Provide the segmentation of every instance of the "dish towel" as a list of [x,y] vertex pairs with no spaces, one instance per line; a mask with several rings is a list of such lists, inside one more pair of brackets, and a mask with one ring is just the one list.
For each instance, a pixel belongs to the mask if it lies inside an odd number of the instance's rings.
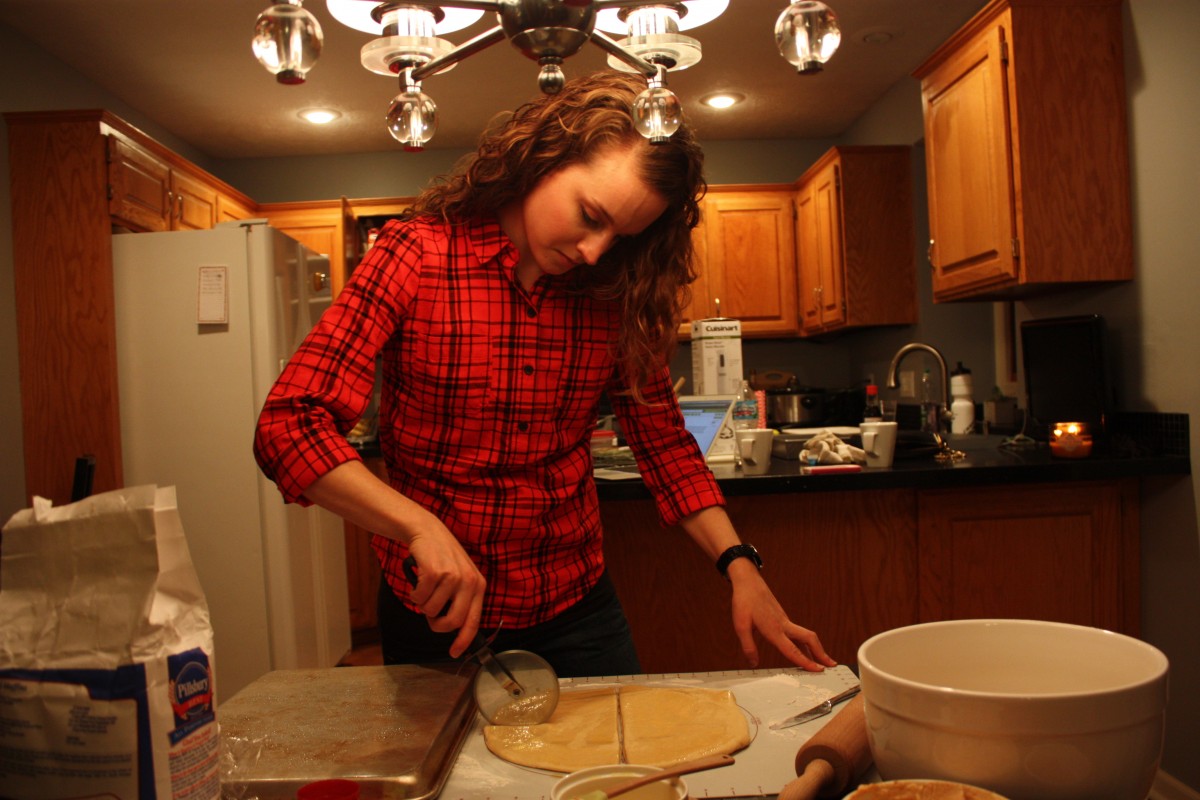
[[830,431],[826,430],[815,435],[805,442],[804,449],[800,452],[799,457],[802,464],[813,465],[842,464],[866,464],[866,459],[864,450],[846,443]]

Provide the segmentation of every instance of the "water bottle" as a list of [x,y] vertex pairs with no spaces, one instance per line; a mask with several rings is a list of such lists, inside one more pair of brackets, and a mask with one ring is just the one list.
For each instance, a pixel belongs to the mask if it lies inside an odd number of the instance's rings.
[[734,406],[732,419],[735,436],[735,462],[737,466],[741,466],[740,446],[736,442],[736,435],[739,430],[752,430],[759,427],[759,407],[758,398],[755,392],[750,386],[748,380],[743,380],[740,392]]
[[975,407],[972,397],[973,386],[970,370],[964,367],[960,361],[950,377],[950,388],[953,399],[951,406],[952,417],[951,428],[951,433],[969,433],[973,431],[975,418]]

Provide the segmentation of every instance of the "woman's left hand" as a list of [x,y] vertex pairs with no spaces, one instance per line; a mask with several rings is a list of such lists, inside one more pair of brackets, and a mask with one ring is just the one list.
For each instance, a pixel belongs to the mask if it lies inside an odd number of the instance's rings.
[[818,672],[827,667],[836,666],[837,662],[827,655],[816,633],[791,621],[759,573],[757,567],[746,559],[738,559],[729,565],[728,575],[733,585],[732,610],[733,626],[744,654],[751,667],[756,667],[760,660],[754,637],[755,630],[780,651],[789,661],[808,671]]
[[[748,558],[737,558],[728,564],[726,574],[733,587],[732,608],[733,626],[747,660],[753,668],[759,664],[759,656],[754,637],[756,631],[779,650],[790,661],[805,670],[819,672],[838,663],[826,654],[817,633],[792,622],[762,577],[757,566]],[[722,507],[712,506],[685,517],[680,524],[714,562],[727,548],[740,542],[728,516]]]

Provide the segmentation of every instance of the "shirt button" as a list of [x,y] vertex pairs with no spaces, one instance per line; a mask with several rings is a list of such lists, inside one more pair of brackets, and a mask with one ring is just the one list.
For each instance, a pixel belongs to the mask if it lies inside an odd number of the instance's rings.
[[525,375],[532,375],[534,371],[533,367],[527,364],[523,366],[522,370]]
[[527,306],[526,309],[526,313],[527,317],[533,318],[533,317],[537,316],[537,311],[535,308]]
[[518,430],[523,433],[527,432],[529,425],[525,422],[519,422],[517,425]]

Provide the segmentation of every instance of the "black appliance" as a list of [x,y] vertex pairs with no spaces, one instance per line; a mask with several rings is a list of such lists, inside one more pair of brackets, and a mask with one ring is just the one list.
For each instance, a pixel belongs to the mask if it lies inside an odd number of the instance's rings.
[[1115,407],[1106,348],[1106,327],[1104,318],[1097,314],[1023,321],[1021,325],[1021,342],[1025,380],[1027,419],[1026,434],[1038,440],[1047,440],[1054,422],[1078,421],[1087,423],[1094,439],[1102,440]]

